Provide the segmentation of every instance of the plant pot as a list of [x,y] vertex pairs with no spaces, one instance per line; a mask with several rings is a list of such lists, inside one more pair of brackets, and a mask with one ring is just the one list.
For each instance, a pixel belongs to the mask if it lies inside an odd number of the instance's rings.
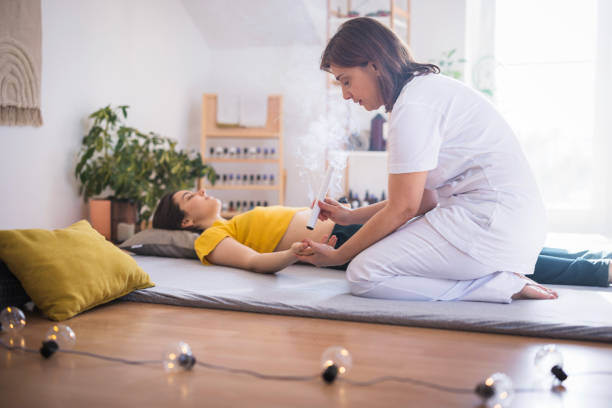
[[140,230],[137,220],[138,216],[137,207],[134,203],[128,200],[110,198],[108,199],[89,199],[90,215],[90,221],[93,227],[108,240],[114,243],[120,243],[127,239],[136,232]]
[[91,199],[88,201],[89,205],[89,219],[92,227],[108,240],[111,240],[111,200],[107,199]]

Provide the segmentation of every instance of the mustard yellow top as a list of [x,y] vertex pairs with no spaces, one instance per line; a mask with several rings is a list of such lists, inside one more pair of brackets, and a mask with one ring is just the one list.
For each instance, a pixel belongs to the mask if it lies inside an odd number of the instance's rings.
[[204,258],[213,251],[224,238],[230,237],[260,253],[266,253],[273,252],[286,231],[295,213],[307,209],[281,206],[271,206],[267,207],[256,207],[252,210],[236,216],[229,220],[217,220],[196,239],[194,247],[197,254],[203,264],[210,265],[210,263]]

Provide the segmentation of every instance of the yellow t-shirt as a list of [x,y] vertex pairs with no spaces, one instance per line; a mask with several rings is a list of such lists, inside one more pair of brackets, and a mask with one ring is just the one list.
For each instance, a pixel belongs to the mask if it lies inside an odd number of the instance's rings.
[[213,251],[224,238],[230,237],[260,253],[266,253],[273,252],[286,231],[295,213],[307,209],[281,206],[272,206],[268,207],[256,207],[252,210],[236,216],[229,220],[217,220],[196,239],[194,247],[197,254],[203,264],[210,265],[210,263],[204,258]]

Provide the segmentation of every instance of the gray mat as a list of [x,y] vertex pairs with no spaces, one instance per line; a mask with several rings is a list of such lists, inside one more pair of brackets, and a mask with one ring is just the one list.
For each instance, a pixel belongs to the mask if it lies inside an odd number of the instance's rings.
[[612,289],[563,286],[554,286],[560,295],[558,299],[545,301],[523,300],[507,304],[496,304],[476,302],[428,302],[381,300],[356,297],[350,294],[343,272],[303,265],[294,265],[274,275],[264,275],[218,266],[203,266],[196,260],[135,256],[136,260],[156,283],[155,287],[136,291],[122,298],[130,301],[300,316],[424,327],[476,331],[555,338],[612,342]]

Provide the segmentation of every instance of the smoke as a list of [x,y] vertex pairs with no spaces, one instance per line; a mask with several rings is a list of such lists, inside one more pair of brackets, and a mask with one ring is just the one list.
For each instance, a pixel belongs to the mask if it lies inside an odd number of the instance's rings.
[[338,95],[336,90],[331,90],[327,96],[327,110],[309,123],[306,135],[299,140],[297,156],[297,163],[298,173],[307,190],[309,200],[313,200],[321,185],[327,165],[334,169],[328,196],[337,197],[344,193],[343,181],[347,158],[346,149],[349,134],[356,131],[349,104]]

